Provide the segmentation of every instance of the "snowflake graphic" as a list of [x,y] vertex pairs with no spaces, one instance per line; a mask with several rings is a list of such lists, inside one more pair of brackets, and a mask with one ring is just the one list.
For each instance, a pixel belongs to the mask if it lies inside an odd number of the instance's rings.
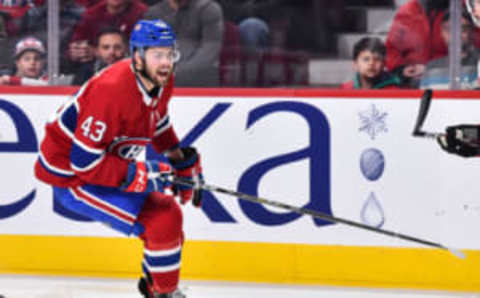
[[368,134],[373,141],[380,133],[388,131],[385,121],[388,113],[379,111],[373,103],[369,109],[358,113],[359,114],[361,125],[359,129],[360,132],[364,132]]

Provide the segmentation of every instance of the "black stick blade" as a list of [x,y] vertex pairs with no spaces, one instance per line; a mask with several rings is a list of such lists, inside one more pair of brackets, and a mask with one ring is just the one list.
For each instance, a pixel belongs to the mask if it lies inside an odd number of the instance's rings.
[[430,105],[433,93],[431,89],[426,89],[428,90],[425,90],[422,97],[420,101],[420,106],[413,132],[413,136],[423,136],[426,134],[421,129],[426,118]]

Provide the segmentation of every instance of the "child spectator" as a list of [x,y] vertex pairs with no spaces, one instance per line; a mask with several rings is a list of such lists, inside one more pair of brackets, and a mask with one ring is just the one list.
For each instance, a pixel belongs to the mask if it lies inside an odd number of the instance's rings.
[[44,72],[46,63],[45,60],[46,51],[44,46],[39,39],[32,37],[26,37],[18,42],[15,48],[15,70],[9,74],[5,74],[0,77],[0,85],[48,85],[48,80]]
[[385,65],[386,47],[380,38],[372,37],[364,37],[354,45],[353,62],[353,66],[356,72],[354,79],[355,80],[344,83],[341,87],[343,89],[386,89],[399,88],[401,81],[399,77],[385,71]]
[[[68,67],[70,66],[66,55],[70,40],[71,40],[75,26],[80,21],[81,17],[85,10],[85,8],[77,3],[77,1],[71,0],[59,0],[59,36],[57,36],[59,43],[61,56],[60,59],[60,73],[68,73],[72,72]],[[22,21],[22,32],[23,36],[35,36],[42,40],[47,40],[48,7],[47,2],[43,2],[45,3],[37,5],[29,10]]]

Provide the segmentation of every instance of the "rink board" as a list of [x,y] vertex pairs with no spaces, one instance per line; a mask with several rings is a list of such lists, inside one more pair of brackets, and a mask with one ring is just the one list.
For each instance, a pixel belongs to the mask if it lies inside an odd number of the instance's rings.
[[[442,152],[433,141],[411,137],[418,108],[419,91],[379,92],[357,92],[318,90],[208,90],[178,89],[170,107],[170,114],[177,132],[186,145],[191,143],[201,151],[205,176],[210,183],[359,222],[433,241],[464,250],[468,257],[461,261],[447,252],[338,224],[331,224],[270,207],[262,207],[222,195],[209,195],[201,211],[189,206],[184,207],[184,228],[187,240],[183,254],[182,278],[223,280],[461,290],[480,291],[480,237],[476,237],[480,220],[480,189],[476,188],[480,163],[478,159],[462,159]],[[58,210],[53,203],[51,189],[35,180],[31,172],[39,143],[43,136],[43,124],[75,90],[70,88],[1,88],[0,93],[0,154],[2,193],[0,199],[0,272],[101,276],[138,276],[142,245],[137,240],[124,238],[98,223],[79,221]],[[459,123],[478,123],[479,92],[437,92],[425,125],[426,130],[441,131],[448,125]],[[148,151],[147,158],[156,157]]]

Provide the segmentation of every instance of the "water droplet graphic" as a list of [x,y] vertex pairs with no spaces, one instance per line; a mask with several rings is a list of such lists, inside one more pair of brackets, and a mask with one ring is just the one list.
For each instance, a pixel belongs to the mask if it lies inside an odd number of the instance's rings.
[[375,148],[370,148],[363,151],[360,158],[360,167],[361,171],[365,178],[371,181],[374,181],[380,178],[383,173],[385,166],[385,160],[384,156],[381,151]]
[[372,191],[363,206],[361,212],[361,218],[363,223],[374,227],[379,228],[384,225],[385,219],[383,208],[382,208],[380,203]]

